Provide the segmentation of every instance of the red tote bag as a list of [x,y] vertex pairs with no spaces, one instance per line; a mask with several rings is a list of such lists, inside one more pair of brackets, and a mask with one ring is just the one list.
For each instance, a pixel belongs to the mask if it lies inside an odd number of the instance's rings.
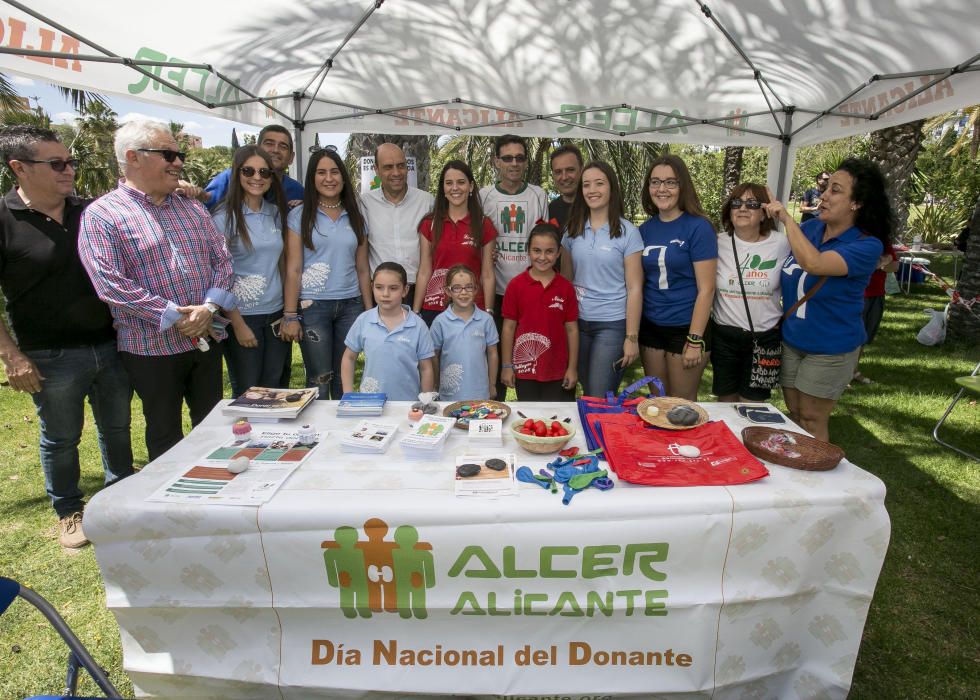
[[[606,449],[607,462],[620,479],[631,483],[658,486],[713,486],[742,484],[768,476],[768,469],[757,459],[751,455],[723,421],[713,421],[689,430],[676,431],[653,428],[634,415],[596,415],[592,419],[598,423]],[[698,457],[684,457],[679,449],[686,444],[695,447],[701,452]]]

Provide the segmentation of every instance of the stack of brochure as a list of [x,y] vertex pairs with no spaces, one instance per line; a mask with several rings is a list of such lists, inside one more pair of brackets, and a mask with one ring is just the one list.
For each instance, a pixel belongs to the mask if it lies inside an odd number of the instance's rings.
[[291,420],[297,418],[301,411],[317,398],[318,392],[316,388],[299,389],[252,387],[221,409],[224,415],[246,418],[253,422],[273,422],[281,420]]
[[420,459],[430,458],[440,452],[454,427],[456,419],[452,417],[444,417],[432,415],[424,415],[409,433],[399,441],[403,453],[407,458]]
[[341,437],[341,451],[349,452],[384,453],[392,441],[398,428],[397,424],[381,423],[366,421],[361,421],[353,430]]
[[346,392],[342,396],[337,407],[337,417],[348,417],[352,416],[367,417],[379,416],[383,414],[386,397],[385,393]]
[[502,419],[478,419],[470,420],[468,424],[468,442],[470,447],[480,449],[488,447],[501,447],[503,444]]

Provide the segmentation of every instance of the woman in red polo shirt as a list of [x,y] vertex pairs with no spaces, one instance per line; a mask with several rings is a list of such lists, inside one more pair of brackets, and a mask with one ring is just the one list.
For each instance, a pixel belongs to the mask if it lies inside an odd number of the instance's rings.
[[430,327],[437,315],[446,308],[448,301],[445,292],[446,275],[449,269],[458,264],[466,265],[480,281],[476,302],[478,307],[492,314],[492,303],[488,309],[485,300],[494,301],[495,287],[493,255],[496,230],[489,219],[484,216],[471,170],[467,164],[457,160],[451,160],[444,165],[440,177],[440,186],[436,194],[434,208],[419,224],[420,242],[420,260],[413,308]]

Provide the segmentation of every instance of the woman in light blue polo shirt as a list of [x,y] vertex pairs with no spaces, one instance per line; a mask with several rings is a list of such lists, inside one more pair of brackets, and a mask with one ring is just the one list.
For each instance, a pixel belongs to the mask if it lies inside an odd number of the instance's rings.
[[617,391],[625,369],[639,356],[638,333],[642,308],[643,275],[640,256],[644,246],[637,227],[621,216],[623,209],[619,184],[614,170],[605,162],[591,162],[583,170],[579,193],[571,207],[568,226],[561,243],[566,253],[561,256],[561,274],[573,282],[579,307],[579,343],[578,375],[585,395],[604,396],[607,391]]
[[306,372],[306,386],[319,388],[319,399],[339,399],[342,393],[341,378],[341,360],[345,349],[344,340],[359,314],[371,307],[366,224],[343,161],[334,149],[325,149],[312,154],[307,172],[303,205],[292,210],[288,217],[284,326],[284,338],[299,340]]
[[[228,313],[233,328],[225,344],[225,357],[234,399],[252,386],[277,386],[290,345],[280,340],[273,325],[281,321],[283,308],[283,286],[280,271],[283,249],[283,234],[286,228],[286,204],[280,177],[268,155],[258,146],[246,146],[235,152],[227,197],[223,198],[213,215],[216,227],[224,234],[232,257],[234,276],[232,290],[239,306]],[[274,194],[271,202],[265,198],[270,189]]]
[[893,232],[894,215],[885,187],[885,180],[878,166],[868,160],[848,157],[834,172],[820,202],[817,219],[812,219],[799,226],[780,202],[773,200],[763,208],[785,227],[792,252],[783,265],[781,283],[783,307],[788,314],[782,326],[783,354],[780,379],[786,404],[793,420],[820,440],[829,441],[829,419],[838,399],[853,376],[866,336],[863,320],[864,291]]

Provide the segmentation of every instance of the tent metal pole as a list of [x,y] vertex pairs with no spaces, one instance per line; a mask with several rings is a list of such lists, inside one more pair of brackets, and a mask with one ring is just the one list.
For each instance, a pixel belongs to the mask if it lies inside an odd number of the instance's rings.
[[211,66],[207,64],[187,63],[172,61],[158,61],[138,59],[128,59],[120,57],[36,50],[6,47],[0,47],[0,53],[31,57],[52,58],[70,61],[106,63],[137,66],[172,67],[192,69],[211,70]]
[[[776,198],[782,202],[784,198],[786,174],[787,170],[789,153],[791,142],[791,136],[784,136],[782,140],[782,145],[780,149],[780,159],[776,191]],[[792,134],[792,129],[793,115],[796,109],[792,106],[789,106],[784,109],[785,115],[784,122],[785,126],[783,134]]]
[[294,153],[296,160],[298,180],[301,182],[305,181],[303,149],[303,124],[300,113],[301,111],[302,93],[297,91],[293,93],[293,105],[295,118],[293,119],[294,145]]
[[[303,89],[302,93],[306,93],[319,75],[319,81],[316,88],[312,93],[313,97],[318,94],[327,75],[331,68],[336,57],[353,37],[367,21],[374,12],[382,6],[385,0],[374,0],[354,26],[350,30],[338,46],[323,63],[308,83]],[[300,119],[305,119],[312,106],[312,102],[309,102]]]

